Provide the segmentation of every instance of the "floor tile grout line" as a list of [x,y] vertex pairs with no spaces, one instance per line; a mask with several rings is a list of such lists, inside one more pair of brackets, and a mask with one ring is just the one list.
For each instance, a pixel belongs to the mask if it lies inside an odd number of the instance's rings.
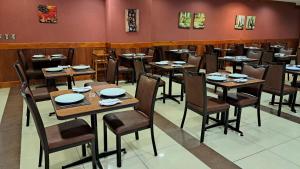
[[269,152],[275,155],[281,159],[285,160],[292,163],[297,166],[300,167],[300,165],[295,163],[292,161],[288,159],[283,157],[276,153],[270,150],[269,151]]

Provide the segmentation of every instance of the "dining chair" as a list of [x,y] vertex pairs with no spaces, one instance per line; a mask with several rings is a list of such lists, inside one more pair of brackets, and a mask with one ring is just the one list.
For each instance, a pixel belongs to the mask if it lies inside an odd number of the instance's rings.
[[[49,89],[45,87],[40,87],[30,91],[32,91],[32,96],[36,102],[40,102],[44,101],[51,100],[50,94],[49,93]],[[23,68],[19,62],[18,62],[14,64],[14,67],[21,83],[21,84],[25,83],[29,85],[27,77]],[[29,126],[30,120],[30,110],[27,104],[26,119],[26,126]],[[50,90],[53,91],[58,89],[54,88]]]
[[135,97],[139,100],[138,104],[134,108],[134,110],[125,111],[107,114],[103,116],[104,132],[104,151],[107,152],[107,128],[109,128],[116,136],[117,160],[117,166],[121,168],[121,136],[129,134],[134,133],[137,141],[139,137],[138,131],[149,129],[151,130],[151,134],[152,144],[155,156],[157,156],[153,124],[154,109],[157,91],[158,89],[160,78],[155,77],[150,75],[141,75],[138,81]]
[[[273,63],[269,65],[269,68],[266,77],[266,81],[263,88],[263,91],[267,93],[272,94],[272,98],[270,103],[271,105],[278,104],[279,104],[278,111],[277,115],[280,116],[281,114],[281,109],[284,95],[290,95],[291,99],[291,111],[295,112],[295,102],[297,94],[297,88],[291,86],[285,85],[285,70],[286,68],[284,63]],[[275,96],[279,96],[280,97],[279,102],[275,102]]]
[[212,45],[205,45],[205,53],[208,54],[213,54],[214,52],[214,46]]
[[259,64],[261,62],[262,56],[262,51],[260,50],[249,50],[247,54],[247,57],[250,58],[254,59],[258,59],[258,61],[251,62],[254,64]]
[[[146,74],[145,67],[143,61],[139,60],[134,60],[134,67],[136,79],[138,80],[138,79],[141,75]],[[163,98],[163,103],[165,103],[166,86],[166,85],[165,81],[161,80],[159,82],[159,87],[163,87],[163,95],[162,100]],[[158,78],[160,77],[160,75],[152,74],[152,76],[154,76]]]
[[228,115],[230,106],[222,100],[208,96],[207,95],[206,78],[204,73],[194,72],[185,72],[184,75],[186,98],[184,112],[181,124],[181,128],[183,128],[187,112],[188,109],[193,111],[198,114],[202,116],[202,124],[200,140],[201,144],[204,140],[205,131],[210,127],[205,125],[206,124],[210,115],[218,113],[223,113],[225,118],[224,130],[224,134],[227,134],[228,120]]
[[300,65],[300,48],[297,49],[296,58],[296,62],[295,60],[296,64],[296,65]]
[[194,51],[196,54],[197,50],[197,45],[188,45],[188,47],[187,47],[189,51]]
[[117,63],[117,70],[116,79],[116,83],[118,86],[120,75],[121,74],[125,75],[124,74],[131,76],[131,81],[133,85],[134,81],[134,73],[133,68],[128,67],[126,66],[120,64],[122,64],[121,60],[117,55],[115,50],[112,50],[111,52],[111,56],[116,59]]
[[[69,65],[72,66],[73,64],[74,57],[75,51],[75,49],[73,48],[69,48],[68,51],[67,59],[65,63],[65,65]],[[73,76],[72,75],[71,79],[74,86],[75,86],[75,80]]]
[[153,58],[145,60],[144,65],[147,72],[151,72],[150,71],[152,72],[152,66],[148,64],[150,63],[148,62],[152,62],[154,58],[154,52],[155,52],[153,48],[149,48],[147,52],[148,57],[149,56],[153,56],[151,57]]
[[[189,56],[187,62],[188,64],[196,66],[194,67],[196,68],[188,69],[188,71],[190,71],[199,72],[202,59],[202,57],[196,56]],[[184,84],[183,71],[182,74],[175,74],[172,79],[172,81],[181,85],[181,93],[180,98],[181,96],[181,101],[183,101],[184,89]]]
[[244,44],[235,44],[234,53],[235,56],[240,56],[244,55]]
[[[259,84],[261,85],[255,85],[239,88],[238,88],[236,93],[229,93],[226,98],[225,97],[227,103],[235,107],[234,112],[236,116],[237,114],[236,128],[239,130],[242,108],[251,106],[255,106],[257,110],[257,114],[258,126],[261,126],[260,109],[261,96],[263,84]],[[268,69],[268,66],[266,65],[248,64],[244,63],[242,67],[242,74],[248,75],[248,77],[258,79],[265,80]],[[223,94],[219,94],[219,98],[223,98]]]
[[85,83],[84,86],[95,86],[109,84],[115,84],[116,80],[117,68],[117,61],[111,57],[108,57],[106,72],[106,78],[105,76],[106,81],[104,82],[93,82]]
[[28,60],[26,58],[22,49],[20,50],[18,50],[18,60],[19,62],[22,66],[24,70],[26,77],[27,75],[28,82],[29,84],[29,81],[33,79],[38,80],[43,79],[44,77],[42,71],[39,69],[35,69],[31,66],[28,64]]
[[261,48],[266,51],[269,51],[270,50],[270,46],[271,46],[270,42],[266,42],[261,44]]
[[267,65],[273,62],[274,58],[274,52],[272,51],[263,51],[263,54],[261,60],[261,64],[263,65]]
[[91,143],[92,157],[92,163],[93,169],[96,169],[95,139],[95,135],[93,133],[93,129],[89,126],[87,122],[82,119],[78,119],[65,122],[55,125],[45,127],[39,111],[36,104],[35,99],[30,89],[26,83],[23,83],[21,90],[22,95],[27,104],[30,111],[34,120],[38,135],[40,139],[40,144],[39,159],[38,166],[41,167],[42,165],[43,151],[45,156],[45,169],[49,169],[49,154],[78,146],[87,144]]

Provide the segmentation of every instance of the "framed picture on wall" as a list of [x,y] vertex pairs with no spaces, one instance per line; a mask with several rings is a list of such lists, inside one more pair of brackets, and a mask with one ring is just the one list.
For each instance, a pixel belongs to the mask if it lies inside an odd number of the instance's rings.
[[57,7],[52,5],[38,5],[38,12],[39,22],[42,23],[57,23]]
[[125,9],[125,31],[128,32],[138,32],[139,30],[139,9]]
[[178,24],[179,28],[188,29],[191,27],[192,19],[192,13],[190,12],[182,11],[184,12],[180,12],[179,15],[179,22]]
[[201,29],[205,28],[205,23],[206,17],[204,13],[194,13],[194,21],[193,28],[196,29]]
[[256,16],[247,16],[246,21],[246,29],[249,30],[254,30],[255,26],[256,18]]
[[234,28],[240,30],[242,30],[244,28],[245,22],[245,16],[243,15],[237,15],[235,20],[235,24]]

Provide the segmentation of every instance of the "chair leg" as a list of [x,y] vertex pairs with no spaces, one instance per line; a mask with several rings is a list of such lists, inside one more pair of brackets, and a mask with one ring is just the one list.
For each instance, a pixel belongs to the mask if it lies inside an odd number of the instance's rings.
[[273,93],[272,96],[270,104],[273,105],[274,105],[275,99],[275,95]]
[[281,110],[283,98],[283,96],[281,94],[279,104],[278,111],[277,115],[280,116],[281,116]]
[[27,105],[26,117],[27,115],[26,124],[27,128],[28,127],[30,122],[30,111]]
[[165,103],[165,98],[166,90],[165,92],[166,86],[165,84],[163,87],[163,103]]
[[237,107],[235,107],[234,110],[234,115],[236,118],[237,114]]
[[74,87],[76,85],[75,82],[75,81],[74,77],[71,77]]
[[82,156],[85,157],[86,155],[86,145],[84,143],[82,146]]
[[117,86],[118,85],[119,79],[119,73],[117,73],[116,82]]
[[181,101],[183,101],[183,97],[184,91],[183,92],[184,88],[183,84],[181,84],[181,93],[180,97]]
[[293,93],[293,97],[291,109],[292,112],[296,113],[295,106],[296,99],[297,95],[297,91],[294,95]]
[[151,138],[153,147],[154,155],[155,156],[157,156],[157,152],[155,140],[154,131],[153,125],[151,128]]
[[205,132],[206,128],[205,130],[206,123],[207,115],[203,115],[202,123],[201,134],[200,138],[200,142],[201,144],[204,140],[204,136]]
[[136,140],[139,140],[139,134],[137,130],[135,133],[135,136]]
[[217,91],[217,86],[215,86],[214,93],[218,92]]
[[220,113],[217,113],[216,115],[216,119],[218,119],[219,121],[220,117]]
[[49,153],[47,151],[43,151],[45,152],[45,169],[49,169]]
[[187,112],[187,106],[185,105],[183,117],[181,124],[181,128],[183,128],[186,116]]
[[116,142],[117,156],[117,167],[121,167],[121,161],[122,163],[121,158],[121,136],[118,136],[117,134],[116,138]]
[[103,141],[104,148],[104,152],[107,152],[108,147],[107,144],[107,127],[105,123],[103,121],[103,134],[104,142]]
[[260,109],[260,104],[257,104],[257,114],[258,124],[259,128],[261,126],[261,122]]
[[236,124],[236,128],[238,131],[240,127],[241,115],[241,108],[238,107],[237,110],[237,119]]
[[228,109],[225,113],[225,117],[224,130],[224,134],[226,134],[227,136],[228,124],[229,111]]
[[96,157],[96,153],[95,140],[93,139],[91,143],[92,145],[92,165],[93,169],[96,169],[97,167]]
[[41,143],[40,144],[39,156],[39,160],[38,167],[41,167],[42,165],[43,151]]

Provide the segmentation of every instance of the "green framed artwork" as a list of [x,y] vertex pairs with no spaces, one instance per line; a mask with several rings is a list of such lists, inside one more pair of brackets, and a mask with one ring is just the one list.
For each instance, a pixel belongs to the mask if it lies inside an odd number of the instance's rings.
[[245,22],[245,16],[241,15],[237,15],[235,20],[235,24],[234,28],[240,30],[242,30],[244,28]]
[[192,19],[192,14],[193,13],[189,12],[183,11],[185,12],[180,12],[179,15],[179,28],[189,29],[191,27]]
[[194,23],[193,28],[196,29],[201,29],[205,28],[205,25],[206,17],[204,13],[195,13],[194,16]]
[[256,21],[256,16],[247,16],[246,21],[246,29],[249,30],[254,30]]

